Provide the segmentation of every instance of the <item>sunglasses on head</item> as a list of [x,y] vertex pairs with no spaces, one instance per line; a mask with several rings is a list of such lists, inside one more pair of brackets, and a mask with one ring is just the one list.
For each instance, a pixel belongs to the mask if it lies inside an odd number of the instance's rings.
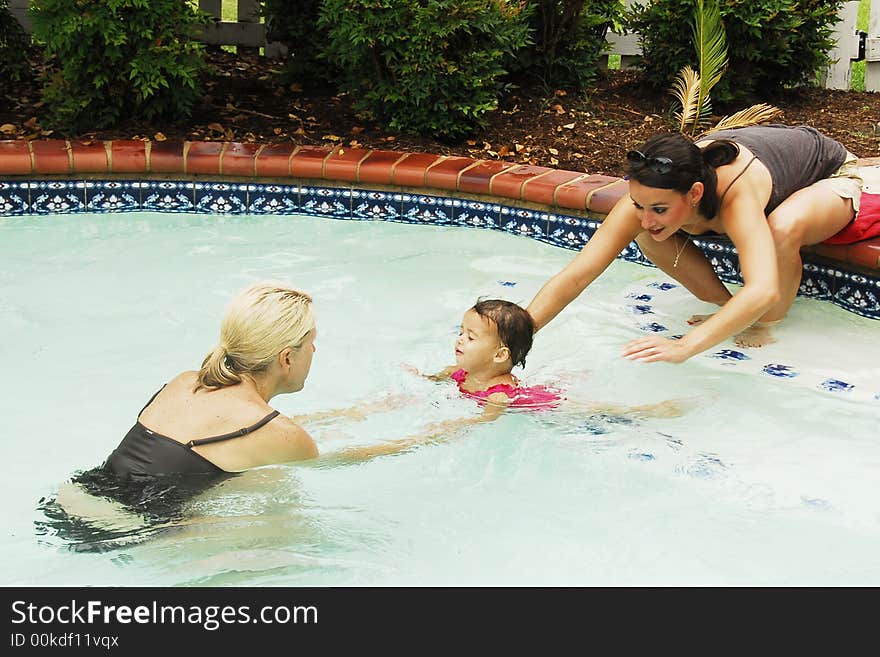
[[629,163],[640,167],[646,167],[655,172],[662,175],[668,173],[673,168],[673,162],[670,158],[662,156],[657,156],[649,157],[640,151],[636,150],[627,151],[626,158]]

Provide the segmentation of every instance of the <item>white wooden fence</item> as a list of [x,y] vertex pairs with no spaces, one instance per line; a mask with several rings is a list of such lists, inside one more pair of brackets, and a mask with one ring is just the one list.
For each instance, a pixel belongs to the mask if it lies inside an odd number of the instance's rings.
[[[258,14],[259,0],[237,0],[237,21],[220,21],[222,0],[198,0],[198,6],[219,20],[206,28],[203,35],[204,42],[217,45],[231,45],[252,48],[263,48],[267,57],[282,57],[285,49],[279,44],[266,42],[265,26],[261,22]],[[829,55],[834,63],[822,74],[822,82],[826,88],[839,89],[849,89],[851,81],[851,63],[859,57],[860,37],[856,24],[859,1],[844,2],[840,15],[842,20],[836,26],[837,45]],[[866,91],[880,91],[880,0],[872,0],[867,35],[864,40],[865,86]],[[621,35],[609,33],[608,38],[612,54],[620,55],[622,67],[630,66],[640,53],[637,34]],[[27,14],[28,0],[9,0],[9,8],[28,33],[32,30]],[[628,5],[637,0],[627,0]]]

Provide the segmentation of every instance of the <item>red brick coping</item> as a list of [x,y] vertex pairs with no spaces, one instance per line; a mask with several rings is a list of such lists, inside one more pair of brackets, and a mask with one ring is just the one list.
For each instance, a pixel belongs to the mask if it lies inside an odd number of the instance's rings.
[[[605,215],[627,190],[627,183],[621,178],[498,161],[429,154],[337,147],[298,146],[293,144],[263,144],[228,142],[157,142],[133,140],[95,141],[40,140],[0,140],[0,177],[62,176],[66,175],[164,177],[175,174],[189,178],[203,177],[241,179],[305,179],[350,184],[414,188],[441,194],[451,192],[497,201],[512,200],[523,204],[592,215]],[[831,261],[875,272],[880,269],[880,237],[850,245],[820,245],[804,249]],[[866,165],[880,165],[880,157],[859,161]]]

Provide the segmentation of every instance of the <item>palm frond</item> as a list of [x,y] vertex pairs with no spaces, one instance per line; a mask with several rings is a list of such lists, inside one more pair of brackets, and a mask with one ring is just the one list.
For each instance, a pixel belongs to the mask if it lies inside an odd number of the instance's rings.
[[774,106],[764,103],[760,103],[739,111],[729,116],[725,116],[713,127],[702,134],[706,134],[723,129],[735,128],[769,122],[781,114],[782,110]]
[[697,0],[693,28],[693,36],[699,64],[699,76],[701,81],[699,97],[697,102],[698,112],[701,117],[709,114],[701,110],[704,103],[708,101],[709,92],[721,78],[727,66],[727,51],[726,36],[723,24],[721,20],[720,8],[718,0]]
[[700,88],[700,78],[698,73],[688,65],[681,69],[673,82],[670,92],[681,105],[681,112],[675,112],[675,117],[680,123],[679,131],[683,133],[688,126],[697,122],[700,118],[698,104]]

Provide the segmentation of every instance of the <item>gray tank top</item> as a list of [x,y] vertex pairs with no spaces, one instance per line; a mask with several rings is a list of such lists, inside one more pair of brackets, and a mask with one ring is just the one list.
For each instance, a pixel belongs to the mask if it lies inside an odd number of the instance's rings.
[[791,126],[771,124],[710,132],[702,141],[725,139],[746,146],[768,170],[772,179],[772,192],[765,210],[767,215],[793,193],[831,175],[842,165],[848,153],[843,145],[808,126]]

